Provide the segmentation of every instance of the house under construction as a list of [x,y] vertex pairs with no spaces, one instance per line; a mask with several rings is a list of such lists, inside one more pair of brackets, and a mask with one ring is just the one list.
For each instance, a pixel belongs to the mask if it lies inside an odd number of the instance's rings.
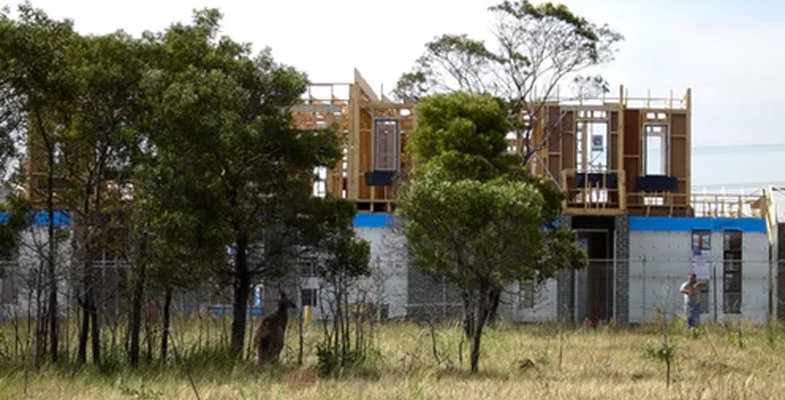
[[[566,194],[561,222],[575,228],[591,262],[588,268],[575,271],[565,268],[556,278],[543,283],[519,282],[505,303],[511,318],[520,321],[537,321],[561,318],[594,322],[613,319],[620,323],[639,323],[656,317],[661,312],[679,312],[681,301],[678,288],[691,270],[711,282],[703,292],[705,318],[716,319],[740,317],[763,320],[777,312],[778,298],[777,278],[781,270],[776,254],[770,255],[776,222],[771,197],[765,190],[756,195],[691,193],[691,89],[678,97],[633,97],[622,87],[615,98],[566,101],[555,99],[546,101],[541,115],[534,116],[532,139],[537,144],[548,132],[548,144],[534,156],[534,171],[555,180]],[[353,84],[315,84],[303,104],[294,110],[295,121],[304,129],[336,123],[347,140],[342,164],[332,170],[318,172],[315,193],[329,193],[356,201],[360,213],[356,218],[357,231],[372,243],[374,261],[388,264],[393,272],[386,288],[388,296],[384,302],[391,317],[453,312],[460,309],[460,297],[444,283],[425,278],[414,268],[406,268],[406,257],[384,244],[395,239],[390,227],[395,195],[394,175],[407,168],[403,150],[416,121],[414,105],[397,103],[375,93],[356,69]],[[526,144],[509,138],[510,151]]]
[[[711,283],[703,292],[705,317],[715,320],[740,317],[762,321],[785,310],[779,306],[785,298],[777,280],[783,270],[779,263],[782,221],[777,218],[774,190],[766,190],[755,196],[696,193],[691,192],[691,92],[688,88],[682,97],[632,97],[621,87],[616,97],[585,101],[547,100],[541,114],[533,116],[533,141],[538,142],[549,131],[549,143],[534,156],[534,171],[555,180],[566,194],[560,223],[574,227],[591,261],[588,267],[580,270],[564,269],[553,279],[538,283],[517,282],[504,302],[507,315],[518,322],[560,319],[641,323],[656,317],[662,312],[679,312],[682,302],[677,289],[691,270]],[[378,300],[386,317],[452,314],[461,308],[460,296],[450,286],[424,277],[416,268],[409,268],[401,240],[391,229],[397,173],[408,169],[403,149],[416,124],[415,105],[395,102],[376,93],[355,69],[353,82],[312,84],[300,104],[291,109],[296,126],[304,129],[333,126],[345,141],[343,160],[333,168],[315,171],[314,194],[319,197],[328,193],[355,201],[359,212],[354,221],[359,234],[372,244],[372,261],[388,270],[382,295]],[[39,160],[31,156],[27,191],[32,198],[41,199]],[[309,278],[301,290],[300,303],[312,306],[318,319],[318,283]],[[510,151],[525,144],[509,138]]]

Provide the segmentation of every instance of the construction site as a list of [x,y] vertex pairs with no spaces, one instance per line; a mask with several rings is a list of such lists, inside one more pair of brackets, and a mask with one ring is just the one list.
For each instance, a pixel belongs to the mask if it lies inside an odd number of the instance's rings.
[[[553,179],[566,194],[561,222],[573,226],[590,259],[590,267],[576,271],[564,269],[557,278],[536,287],[521,282],[506,303],[511,317],[519,321],[551,320],[560,317],[576,321],[613,319],[621,323],[639,323],[655,317],[658,309],[680,309],[679,285],[692,270],[711,283],[704,291],[704,314],[714,320],[740,316],[761,321],[784,311],[778,277],[782,270],[777,253],[781,220],[777,217],[776,188],[762,188],[756,193],[693,193],[691,180],[692,114],[692,94],[690,88],[677,97],[633,96],[622,86],[617,96],[588,100],[546,100],[533,128],[532,141],[541,140],[546,128],[550,130],[549,142],[533,159],[535,172]],[[374,91],[356,69],[353,84],[314,84],[301,105],[292,110],[297,125],[305,129],[336,124],[346,141],[343,163],[328,171],[316,171],[315,196],[327,193],[356,201],[359,213],[354,224],[362,236],[371,242],[375,258],[392,266],[405,264],[405,256],[392,254],[384,243],[396,234],[390,228],[394,219],[396,176],[407,169],[405,150],[407,138],[416,125],[415,104],[397,103]],[[461,309],[458,295],[445,284],[427,279],[412,268],[397,269],[388,282],[390,316],[400,317]],[[509,150],[514,151],[525,144],[509,137]]]
[[[542,140],[546,129],[550,131],[548,143],[533,158],[533,171],[554,180],[566,195],[560,222],[575,228],[590,260],[588,269],[563,269],[556,278],[537,285],[519,281],[503,303],[508,317],[521,322],[559,319],[641,323],[656,317],[660,309],[681,309],[678,287],[691,270],[710,283],[704,290],[704,312],[710,320],[739,317],[763,321],[774,315],[785,317],[785,293],[780,282],[783,219],[777,216],[776,188],[763,188],[755,194],[693,193],[691,177],[692,97],[690,88],[678,97],[633,97],[621,86],[616,96],[589,100],[546,99],[533,127],[532,141]],[[385,282],[384,316],[391,318],[410,317],[426,314],[450,314],[461,309],[460,295],[448,285],[426,278],[415,268],[410,268],[393,227],[397,178],[408,169],[405,146],[416,125],[416,104],[396,102],[375,91],[356,69],[351,83],[312,83],[300,104],[291,109],[295,126],[304,129],[333,127],[344,141],[343,160],[333,168],[314,171],[314,196],[334,195],[357,203],[356,230],[372,246],[372,261],[390,270]],[[26,193],[35,201],[43,200],[41,159],[30,152]],[[301,292],[313,303],[314,281],[310,279]],[[525,144],[509,136],[509,150],[515,151]]]

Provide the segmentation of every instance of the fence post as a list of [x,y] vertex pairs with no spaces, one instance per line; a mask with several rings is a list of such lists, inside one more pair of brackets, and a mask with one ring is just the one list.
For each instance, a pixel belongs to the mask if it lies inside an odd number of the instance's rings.
[[711,261],[712,269],[712,276],[713,274],[712,283],[710,289],[712,291],[713,301],[713,309],[714,319],[715,324],[718,320],[718,308],[717,287],[718,284],[717,281],[716,261]]

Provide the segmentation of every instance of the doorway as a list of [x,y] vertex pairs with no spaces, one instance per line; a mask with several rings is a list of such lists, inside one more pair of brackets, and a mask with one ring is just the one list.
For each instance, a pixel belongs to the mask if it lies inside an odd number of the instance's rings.
[[586,217],[582,222],[580,218],[574,218],[573,226],[577,233],[577,237],[587,254],[589,261],[588,266],[582,270],[576,271],[575,288],[575,300],[576,322],[581,322],[587,319],[594,325],[601,321],[606,321],[613,316],[615,290],[614,279],[614,221],[612,217]]

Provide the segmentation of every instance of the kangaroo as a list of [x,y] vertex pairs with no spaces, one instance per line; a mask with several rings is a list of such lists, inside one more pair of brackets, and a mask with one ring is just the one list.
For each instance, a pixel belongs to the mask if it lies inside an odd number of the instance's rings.
[[277,363],[285,342],[285,332],[288,321],[288,315],[289,309],[293,309],[297,306],[281,291],[281,295],[276,312],[267,316],[262,318],[256,330],[254,341],[254,346],[257,352],[257,356],[259,364]]

